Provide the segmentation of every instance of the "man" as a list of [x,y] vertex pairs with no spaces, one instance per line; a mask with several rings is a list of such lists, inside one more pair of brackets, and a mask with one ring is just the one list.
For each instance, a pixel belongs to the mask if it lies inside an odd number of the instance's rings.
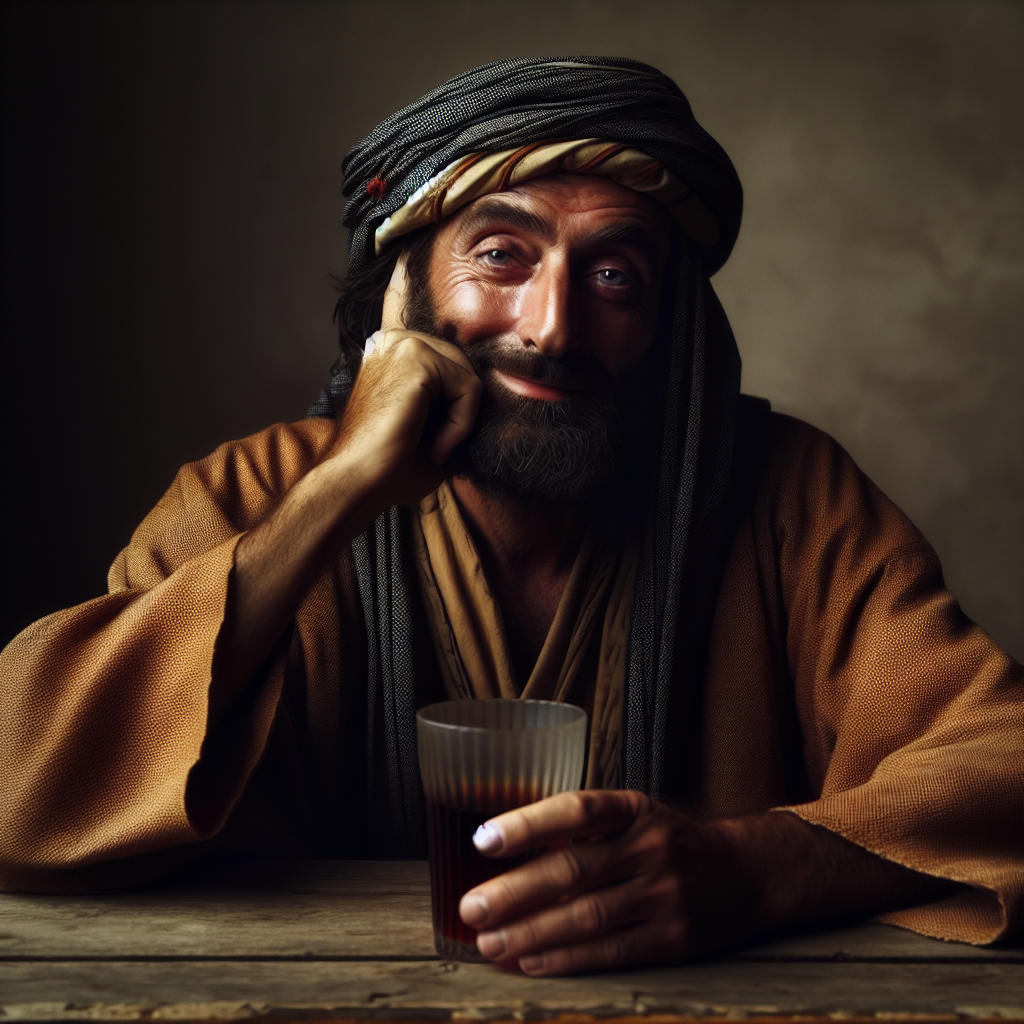
[[484,854],[506,856],[549,845],[553,851],[466,894],[460,910],[485,955],[540,975],[684,958],[726,948],[788,923],[871,915],[944,937],[989,942],[1020,927],[1022,883],[1012,824],[1019,809],[1021,668],[958,611],[927,543],[826,436],[740,396],[736,346],[707,279],[727,257],[738,231],[742,193],[728,157],[697,125],[676,85],[650,67],[621,59],[503,61],[459,76],[386,121],[345,160],[351,266],[338,311],[343,346],[337,373],[306,421],[271,428],[185,468],[110,571],[110,594],[31,626],[5,652],[4,880],[7,887],[61,891],[133,883],[212,852],[273,856],[422,856],[425,835],[413,729],[415,708],[435,699],[498,696],[572,700],[591,716],[585,788],[494,819],[475,838]]

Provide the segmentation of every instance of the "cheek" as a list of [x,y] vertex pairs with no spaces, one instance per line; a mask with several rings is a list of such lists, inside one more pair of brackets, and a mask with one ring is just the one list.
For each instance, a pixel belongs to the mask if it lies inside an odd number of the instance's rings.
[[464,273],[454,273],[445,277],[435,278],[435,306],[439,323],[455,325],[460,341],[469,342],[508,332],[514,326],[517,307],[514,289],[501,288],[478,280]]
[[614,377],[619,377],[637,364],[650,349],[656,329],[656,317],[649,317],[643,309],[635,308],[610,312],[605,310],[588,318],[584,333],[589,353]]

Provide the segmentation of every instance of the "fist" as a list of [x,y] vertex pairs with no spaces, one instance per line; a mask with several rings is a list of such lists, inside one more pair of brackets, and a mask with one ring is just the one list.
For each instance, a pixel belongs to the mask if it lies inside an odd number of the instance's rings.
[[[405,328],[406,263],[404,254],[397,264],[385,296],[381,330],[374,335],[339,424],[338,438],[331,456],[344,459],[350,472],[354,471],[379,511],[393,504],[411,504],[436,488],[444,478],[444,465],[458,444],[470,435],[479,406],[483,387],[468,358],[457,345]],[[423,437],[433,404],[440,427],[432,438]]]

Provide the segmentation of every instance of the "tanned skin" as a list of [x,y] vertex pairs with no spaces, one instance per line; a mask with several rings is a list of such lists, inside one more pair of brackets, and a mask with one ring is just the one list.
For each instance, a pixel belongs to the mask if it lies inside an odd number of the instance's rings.
[[[240,542],[218,658],[223,681],[218,704],[226,706],[267,655],[309,588],[338,552],[389,506],[416,502],[443,482],[445,461],[472,429],[484,389],[506,387],[543,402],[572,396],[548,386],[490,371],[481,382],[462,349],[496,336],[556,357],[572,350],[619,376],[643,358],[654,340],[662,276],[670,247],[665,212],[640,195],[597,176],[552,175],[471,204],[438,227],[428,272],[438,321],[453,328],[458,345],[403,328],[405,269],[400,259],[385,302],[384,322],[375,352],[363,363],[328,456],[291,489],[275,512]],[[466,893],[459,909],[465,923],[479,930],[480,952],[534,975],[562,974],[642,963],[674,962],[744,943],[782,925],[872,914],[936,899],[951,891],[950,884],[895,865],[787,812],[707,823],[698,821],[634,791],[588,791],[558,795],[490,820],[477,841],[487,855],[507,856],[544,847],[551,851]],[[519,660],[528,670],[542,647],[576,555],[582,510],[574,505],[553,510],[484,493],[462,476],[452,486],[479,550]],[[432,441],[422,439],[432,400],[448,403],[447,419]]]

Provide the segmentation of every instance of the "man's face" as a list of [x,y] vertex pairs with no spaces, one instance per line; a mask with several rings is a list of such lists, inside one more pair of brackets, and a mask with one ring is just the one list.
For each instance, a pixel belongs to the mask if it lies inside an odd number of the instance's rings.
[[503,193],[480,198],[438,227],[428,267],[426,323],[409,324],[453,341],[465,349],[484,383],[484,400],[474,436],[454,468],[489,489],[556,504],[583,499],[623,463],[651,399],[645,396],[649,353],[658,324],[661,284],[670,244],[667,215],[656,203],[607,179],[588,175],[559,174],[536,179]]

